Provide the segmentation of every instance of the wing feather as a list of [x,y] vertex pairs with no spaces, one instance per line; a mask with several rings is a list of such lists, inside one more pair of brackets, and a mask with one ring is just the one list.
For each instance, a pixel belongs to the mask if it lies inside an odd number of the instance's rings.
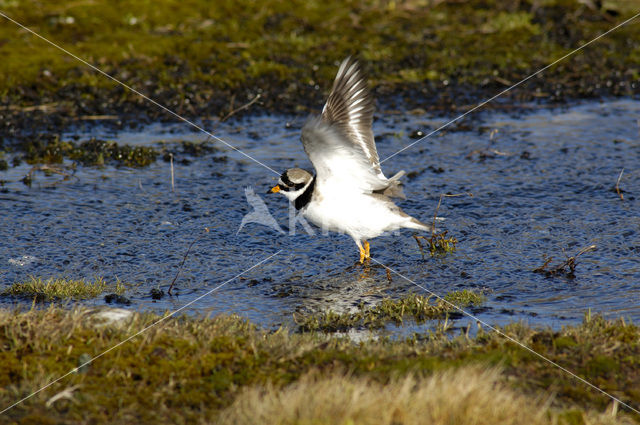
[[382,174],[379,163],[379,159],[373,135],[372,126],[374,107],[374,102],[359,63],[354,59],[350,57],[343,61],[339,68],[329,97],[323,109],[322,115],[325,120],[332,123],[340,129],[348,139],[360,147],[376,172]]

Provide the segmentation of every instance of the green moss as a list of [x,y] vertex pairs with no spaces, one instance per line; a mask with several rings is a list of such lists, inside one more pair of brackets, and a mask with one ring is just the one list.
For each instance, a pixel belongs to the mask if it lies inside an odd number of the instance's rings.
[[565,336],[563,337],[558,337],[554,339],[554,343],[556,348],[560,350],[568,348],[576,347],[577,343],[572,337]]
[[3,291],[1,295],[10,296],[24,297],[41,301],[46,301],[70,299],[80,299],[93,298],[98,296],[109,289],[113,289],[115,293],[120,294],[124,293],[125,287],[119,280],[114,287],[110,287],[103,279],[99,278],[92,282],[87,282],[84,280],[77,280],[58,278],[52,278],[45,280],[39,278],[31,277],[28,281],[20,283],[15,283]]
[[[443,93],[449,86],[458,86],[465,95],[476,92],[482,97],[507,81],[517,81],[605,31],[635,13],[628,0],[604,1],[601,9],[585,7],[578,1],[519,2],[515,3],[492,0],[421,2],[337,1],[295,1],[286,3],[270,0],[260,2],[223,0],[214,2],[196,0],[184,2],[123,0],[119,1],[66,2],[28,0],[4,3],[3,12],[179,113],[227,114],[231,103],[242,104],[260,89],[265,105],[276,107],[306,106],[321,99],[335,73],[336,61],[357,52],[366,60],[371,79],[377,85],[408,90],[408,98],[441,101],[455,93]],[[125,104],[157,114],[159,109],[8,21],[0,27],[0,76],[0,99],[15,112],[22,105],[47,105],[71,118],[93,114],[122,113]],[[565,92],[578,96],[598,94],[603,89],[625,94],[630,88],[615,83],[639,65],[640,28],[628,24],[545,73],[545,78],[518,88],[530,98],[548,93],[558,97],[556,86],[560,81]],[[432,97],[415,96],[416,89]]]
[[588,368],[590,374],[600,376],[616,372],[620,370],[620,368],[615,359],[605,355],[597,355],[588,361],[585,368]]
[[585,417],[584,412],[576,409],[572,409],[574,410],[569,410],[562,412],[558,416],[558,425],[585,425]]

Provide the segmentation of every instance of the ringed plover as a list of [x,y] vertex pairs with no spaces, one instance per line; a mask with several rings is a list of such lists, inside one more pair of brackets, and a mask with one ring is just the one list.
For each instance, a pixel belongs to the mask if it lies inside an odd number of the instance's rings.
[[288,198],[307,220],[325,230],[345,233],[352,237],[360,251],[360,263],[370,257],[370,246],[367,240],[379,236],[385,232],[406,228],[423,231],[432,231],[432,226],[421,222],[405,213],[390,198],[404,198],[400,180],[405,171],[400,171],[389,179],[382,173],[372,130],[374,102],[359,64],[355,59],[350,57],[341,62],[330,94],[321,114],[308,120],[302,128],[301,139],[304,149],[315,169],[315,174],[299,168],[288,169],[280,177],[277,185],[270,189],[268,193],[281,193]]

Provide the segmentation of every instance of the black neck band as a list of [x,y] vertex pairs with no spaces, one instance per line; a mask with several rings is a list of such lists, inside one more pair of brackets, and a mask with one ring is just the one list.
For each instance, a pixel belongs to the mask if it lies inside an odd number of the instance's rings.
[[294,205],[297,210],[301,209],[308,205],[311,200],[313,192],[315,185],[315,175],[308,186],[302,194],[295,199]]

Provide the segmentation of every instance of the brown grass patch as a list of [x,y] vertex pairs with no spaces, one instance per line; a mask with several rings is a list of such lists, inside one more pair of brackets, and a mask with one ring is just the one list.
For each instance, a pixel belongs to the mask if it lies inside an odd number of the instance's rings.
[[517,393],[506,385],[500,371],[495,368],[488,369],[475,366],[440,372],[426,378],[410,375],[384,383],[361,377],[354,377],[347,374],[332,374],[326,377],[315,371],[303,376],[296,382],[282,389],[272,385],[251,387],[242,392],[232,405],[221,413],[215,424],[273,424],[283,425],[306,424],[338,424],[403,425],[421,424],[442,425],[456,424],[491,425],[495,424],[512,425],[526,424],[533,425],[568,423],[595,424],[608,424],[619,423],[611,415],[577,412],[560,412],[549,409],[550,396],[537,398]]

